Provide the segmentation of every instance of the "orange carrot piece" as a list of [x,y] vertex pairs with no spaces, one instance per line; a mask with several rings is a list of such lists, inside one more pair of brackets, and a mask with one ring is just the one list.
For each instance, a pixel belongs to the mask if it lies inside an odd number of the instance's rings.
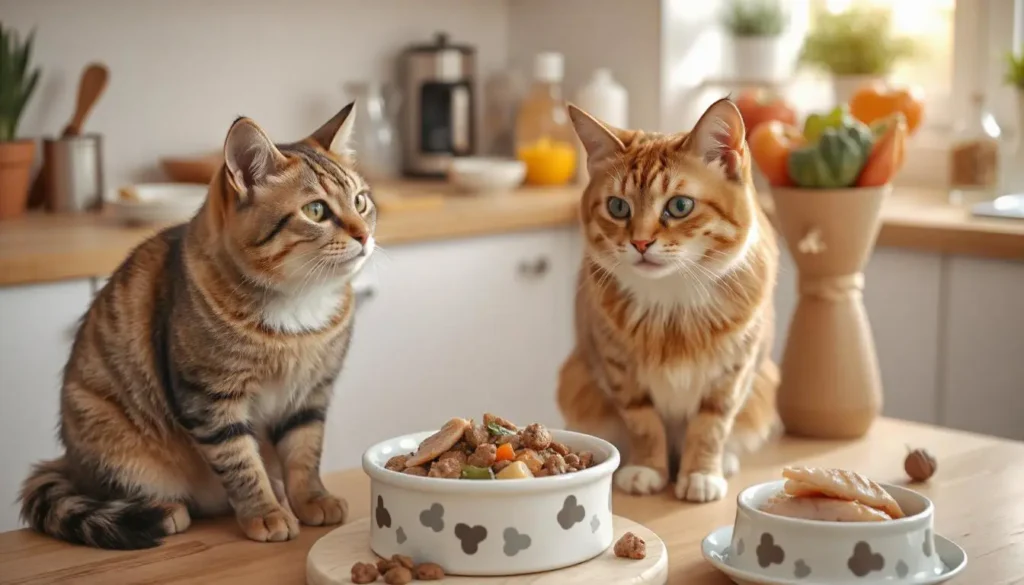
[[512,461],[515,457],[515,452],[510,443],[505,443],[497,448],[495,461]]

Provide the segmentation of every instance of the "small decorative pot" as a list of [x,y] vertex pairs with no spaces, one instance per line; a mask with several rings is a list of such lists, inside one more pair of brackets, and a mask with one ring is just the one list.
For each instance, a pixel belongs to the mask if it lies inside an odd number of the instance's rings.
[[847,439],[863,436],[882,410],[882,389],[876,351],[862,296],[864,284],[863,269],[872,252],[880,225],[879,214],[882,202],[891,193],[891,184],[879,187],[835,189],[773,188],[772,195],[778,227],[797,266],[799,274],[799,300],[791,322],[780,368],[781,378],[777,401],[780,416],[788,433],[816,438]]
[[778,81],[784,74],[782,70],[781,44],[779,37],[762,36],[758,37],[731,37],[731,51],[733,66],[733,73],[736,79],[746,82],[765,82]]
[[9,142],[0,142],[0,220],[18,217],[26,211],[30,181],[30,173],[34,157],[36,146],[34,141],[28,139]]
[[873,83],[877,81],[885,81],[885,76],[869,75],[834,75],[832,79],[834,102],[836,106],[843,104],[848,104],[856,92],[862,87]]

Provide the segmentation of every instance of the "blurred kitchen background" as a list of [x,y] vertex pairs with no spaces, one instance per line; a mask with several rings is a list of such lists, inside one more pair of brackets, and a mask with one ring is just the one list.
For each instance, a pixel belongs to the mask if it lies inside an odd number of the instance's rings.
[[[0,21],[6,33],[35,31],[31,60],[41,73],[14,137],[54,142],[36,147],[25,213],[14,204],[0,228],[0,327],[0,530],[15,528],[15,492],[31,461],[55,455],[59,379],[76,322],[116,261],[160,222],[188,216],[201,198],[228,126],[238,114],[253,117],[278,142],[298,140],[358,96],[357,151],[365,171],[381,188],[381,249],[360,278],[356,335],[330,416],[324,470],[355,466],[368,443],[405,432],[431,428],[452,415],[479,416],[486,409],[521,422],[560,423],[553,399],[558,368],[571,348],[575,277],[582,249],[573,214],[585,174],[560,101],[570,98],[612,124],[669,132],[689,129],[709,103],[726,94],[751,99],[770,91],[800,120],[811,111],[826,111],[872,78],[914,87],[924,119],[906,146],[906,162],[867,274],[865,299],[877,346],[889,416],[1024,439],[1024,311],[1024,220],[976,215],[970,205],[1024,190],[1016,169],[1024,169],[1024,3],[1020,0],[784,0],[752,19],[746,12],[766,5],[713,0],[225,0],[0,0]],[[999,166],[969,202],[950,190],[951,154],[958,144],[981,140],[996,146]],[[776,356],[780,356],[795,298],[795,269],[787,255],[779,278]],[[887,29],[864,31],[852,15],[866,7],[884,11]],[[80,129],[65,132],[79,100],[93,100]],[[895,41],[910,40],[915,48],[905,57]],[[4,181],[0,199],[11,200],[15,187]],[[811,38],[818,53],[797,59]],[[75,154],[60,154],[66,140],[77,144]],[[1023,214],[1024,204],[1012,203],[1006,215]],[[860,54],[861,63],[828,57]],[[1016,50],[1017,78],[1008,56]]]

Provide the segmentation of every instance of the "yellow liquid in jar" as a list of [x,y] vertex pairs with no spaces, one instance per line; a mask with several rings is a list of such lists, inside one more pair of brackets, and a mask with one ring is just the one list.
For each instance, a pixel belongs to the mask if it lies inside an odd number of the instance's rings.
[[525,183],[535,185],[562,185],[568,183],[573,177],[576,166],[576,150],[572,144],[561,141],[553,141],[548,138],[543,138],[519,147],[517,153],[518,157],[526,166],[526,174]]

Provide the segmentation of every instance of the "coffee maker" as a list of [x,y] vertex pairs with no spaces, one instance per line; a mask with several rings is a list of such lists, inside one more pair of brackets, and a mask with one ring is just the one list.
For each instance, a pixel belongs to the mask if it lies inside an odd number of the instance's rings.
[[414,45],[402,51],[400,76],[403,96],[403,171],[407,176],[422,177],[441,177],[445,175],[453,157],[472,155],[475,151],[474,93],[476,50],[471,46],[450,44],[447,34],[438,33],[432,44]]

